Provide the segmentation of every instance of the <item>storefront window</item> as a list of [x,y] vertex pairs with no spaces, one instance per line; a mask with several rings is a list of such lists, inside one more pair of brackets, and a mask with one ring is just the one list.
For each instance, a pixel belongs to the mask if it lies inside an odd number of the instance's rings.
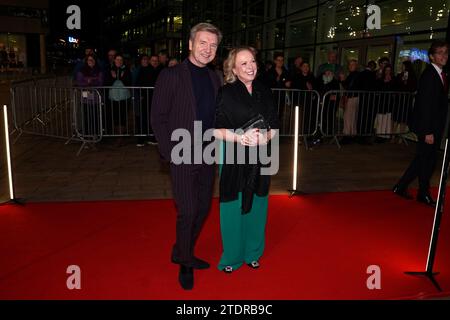
[[262,24],[264,21],[264,2],[259,2],[257,3],[248,8],[248,25],[251,26]]
[[258,28],[249,29],[248,32],[248,39],[247,43],[251,46],[258,50],[260,50],[262,47],[262,27],[256,27]]
[[300,0],[302,1],[296,0],[291,0],[289,1],[288,2],[288,8],[289,12],[293,12],[304,9],[309,8],[313,6],[317,5],[318,0]]
[[319,7],[318,34],[318,42],[326,42],[340,40],[345,40],[361,38],[363,34],[365,26],[365,1],[357,0],[344,1],[341,0],[337,1],[329,1]]
[[314,49],[316,49],[312,46],[308,46],[310,47],[302,47],[292,48],[286,49],[285,53],[288,58],[288,66],[292,66],[294,62],[294,59],[299,56],[303,58],[303,61],[309,63],[311,70],[314,70],[313,59],[314,61]]
[[[432,41],[426,33],[421,35],[414,35],[410,36],[398,37],[397,44],[397,56],[395,62],[397,71],[401,70],[401,65],[403,61],[408,60],[413,61],[413,66],[417,75],[420,75],[428,62],[429,64],[428,51]],[[445,32],[438,32],[434,35],[436,39],[445,39]]]
[[286,47],[310,44],[314,43],[316,28],[316,9],[312,9],[304,12],[299,13],[289,17],[287,23],[288,31],[286,37]]
[[[385,57],[386,57],[391,61],[393,60],[393,56],[392,48],[391,46],[386,44],[384,45],[380,44],[382,45],[371,45],[367,47],[367,55],[365,63],[366,64],[371,60],[376,62],[377,63],[380,58]],[[395,65],[394,67],[395,71],[400,69],[395,69]]]
[[7,68],[11,69],[18,68],[27,68],[26,43],[26,39],[25,35],[9,34],[0,34],[0,67],[2,71],[6,71]]
[[265,48],[271,49],[274,48],[281,49],[284,47],[285,39],[285,29],[286,25],[284,19],[281,19],[265,25],[265,33],[264,44]]
[[286,15],[286,10],[287,0],[272,0],[270,1],[266,1],[267,8],[266,15],[266,19],[274,19],[282,17]]
[[447,28],[448,14],[450,6],[450,0],[429,0],[425,1],[411,0],[405,0],[401,1],[395,0],[380,0],[375,2],[381,9],[381,30],[370,30],[369,33],[372,36],[376,36],[390,34],[399,34],[412,32],[422,30],[426,30],[430,32],[430,37],[433,37],[433,33],[439,29]]

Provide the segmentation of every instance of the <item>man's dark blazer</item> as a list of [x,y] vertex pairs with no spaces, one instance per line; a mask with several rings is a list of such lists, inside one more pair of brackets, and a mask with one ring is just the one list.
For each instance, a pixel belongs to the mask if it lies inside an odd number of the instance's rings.
[[423,72],[418,83],[418,89],[415,101],[414,109],[409,128],[421,138],[426,135],[433,134],[435,138],[439,140],[442,136],[445,124],[448,106],[447,93],[444,88],[441,76],[434,67],[433,65],[429,64]]
[[[193,138],[194,122],[196,119],[196,100],[194,95],[193,86],[187,59],[184,62],[176,66],[163,69],[159,75],[155,86],[155,90],[152,101],[151,116],[151,124],[158,143],[160,153],[164,160],[170,161],[171,153],[174,144],[171,140],[171,135],[174,130],[180,128],[187,129]],[[208,68],[210,77],[214,88],[215,97],[221,84],[216,73]],[[216,108],[213,104],[210,108]]]

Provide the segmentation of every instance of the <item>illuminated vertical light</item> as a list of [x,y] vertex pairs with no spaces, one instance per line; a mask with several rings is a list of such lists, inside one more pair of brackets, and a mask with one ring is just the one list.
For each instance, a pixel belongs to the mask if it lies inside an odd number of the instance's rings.
[[294,139],[294,153],[293,174],[293,179],[292,190],[296,192],[297,186],[297,182],[298,162],[298,144],[299,140],[298,136],[299,126],[299,106],[295,106],[295,118]]
[[5,105],[3,106],[4,122],[5,133],[6,151],[7,162],[8,176],[10,195],[10,200],[14,199],[13,181],[12,176],[11,156],[10,153],[9,134],[8,123],[7,106]]
[[[430,240],[429,249],[427,259],[426,270],[428,271],[433,266],[430,266],[431,249],[435,231],[436,220],[438,213],[439,207],[437,202],[435,209],[435,214],[433,224],[432,232]],[[441,175],[440,179],[438,195],[441,195],[441,188],[443,176],[444,175],[445,163],[443,163],[441,170]],[[448,147],[448,139],[447,139],[445,144],[444,161],[445,161],[447,155]],[[438,201],[439,203],[439,198]]]

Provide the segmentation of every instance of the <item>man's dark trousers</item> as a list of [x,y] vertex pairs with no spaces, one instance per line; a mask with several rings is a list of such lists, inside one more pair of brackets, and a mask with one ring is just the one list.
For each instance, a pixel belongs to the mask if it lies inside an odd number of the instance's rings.
[[215,165],[201,164],[185,164],[179,165],[171,164],[171,175],[173,194],[177,210],[176,235],[176,242],[173,248],[172,255],[172,261],[189,267],[193,266],[194,251],[194,246],[206,218],[210,209],[213,188],[215,169]]
[[418,194],[423,195],[429,195],[430,180],[435,168],[437,160],[437,152],[440,146],[441,141],[440,137],[435,137],[434,144],[429,144],[425,143],[425,136],[419,136],[418,139],[417,148],[415,157],[399,181],[399,186],[402,188],[407,187],[417,176],[419,181],[419,190]]

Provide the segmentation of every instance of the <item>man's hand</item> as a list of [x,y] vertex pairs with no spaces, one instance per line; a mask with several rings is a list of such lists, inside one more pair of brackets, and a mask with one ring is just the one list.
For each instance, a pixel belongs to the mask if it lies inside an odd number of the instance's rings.
[[428,135],[426,135],[425,138],[425,142],[426,144],[430,144],[430,145],[434,144],[434,135],[432,134]]

